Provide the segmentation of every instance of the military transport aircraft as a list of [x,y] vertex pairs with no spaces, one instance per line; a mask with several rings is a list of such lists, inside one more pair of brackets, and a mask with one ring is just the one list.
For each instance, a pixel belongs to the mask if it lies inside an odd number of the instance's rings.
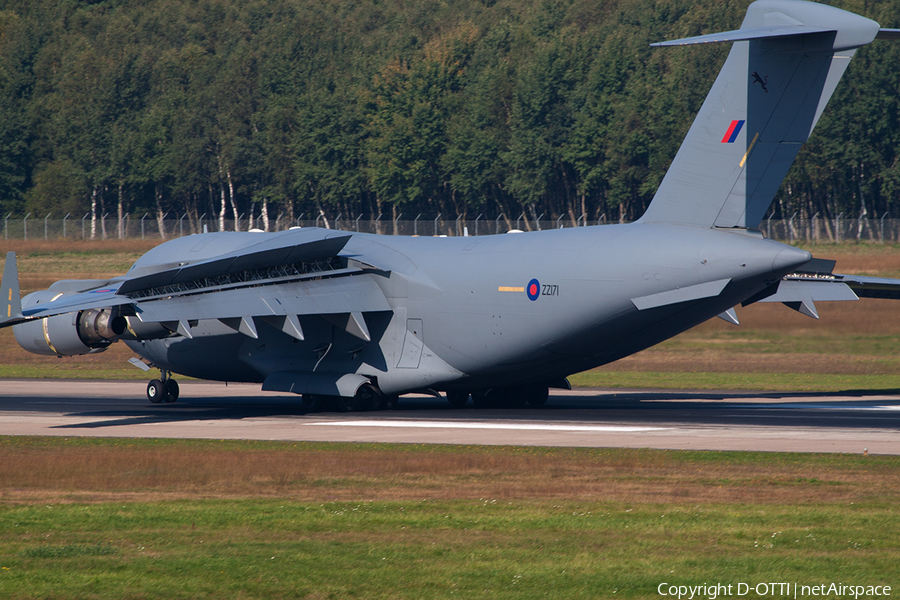
[[18,344],[34,353],[67,356],[98,352],[120,339],[144,360],[132,359],[138,366],[160,368],[161,378],[150,381],[146,392],[151,401],[176,401],[179,391],[172,372],[210,380],[261,382],[262,389],[302,394],[303,403],[313,410],[334,402],[342,411],[392,406],[400,394],[419,391],[444,391],[452,405],[463,406],[471,395],[477,405],[502,406],[545,403],[549,388],[568,386],[565,376],[628,356],[716,316],[736,323],[734,305],[779,301],[814,318],[816,300],[855,300],[859,296],[900,297],[900,281],[832,274],[832,262],[813,259],[808,252],[764,238],[757,229],[790,165],[820,116],[856,49],[878,38],[900,39],[900,30],[881,29],[874,21],[832,7],[796,0],[759,0],[751,5],[739,30],[655,44],[661,46],[733,42],[730,54],[646,213],[636,223],[489,236],[444,238],[382,236],[309,228],[270,233],[238,232],[205,233],[168,241],[143,255],[125,275],[107,280],[64,280],[20,300],[15,255],[9,252],[3,277],[0,326],[13,326]]

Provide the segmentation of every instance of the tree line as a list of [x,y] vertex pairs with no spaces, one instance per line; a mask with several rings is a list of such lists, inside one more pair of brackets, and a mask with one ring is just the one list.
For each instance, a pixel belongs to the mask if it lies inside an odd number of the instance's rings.
[[[0,0],[0,209],[5,214],[106,214],[151,213],[161,223],[168,213],[236,222],[240,215],[253,215],[264,228],[280,214],[288,219],[360,215],[396,220],[437,215],[525,217],[525,225],[537,218],[632,220],[645,210],[729,50],[727,45],[666,49],[649,48],[651,42],[737,28],[749,2],[740,0],[359,0]],[[860,51],[772,207],[777,218],[849,215],[871,217],[895,210],[900,177],[897,155],[900,139],[900,55],[895,44],[878,41]],[[884,27],[899,26],[900,1],[845,0],[837,4],[879,21]]]

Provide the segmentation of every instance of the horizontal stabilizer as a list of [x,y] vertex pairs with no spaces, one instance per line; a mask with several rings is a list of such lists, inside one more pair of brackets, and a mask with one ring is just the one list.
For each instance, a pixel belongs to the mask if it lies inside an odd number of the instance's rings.
[[820,318],[815,306],[815,301],[851,301],[858,300],[857,296],[849,286],[839,281],[829,280],[803,279],[799,278],[780,281],[776,292],[768,297],[758,300],[760,302],[781,302],[790,308],[814,319]]
[[841,275],[835,274],[835,278],[847,286],[859,297],[873,298],[900,299],[900,279],[879,278],[853,275]]
[[662,47],[727,42],[746,41],[754,39],[771,38],[795,35],[802,35],[812,33],[834,32],[834,28],[827,28],[796,26],[777,26],[775,27],[765,27],[742,29],[680,39],[661,42],[650,44],[651,47]]

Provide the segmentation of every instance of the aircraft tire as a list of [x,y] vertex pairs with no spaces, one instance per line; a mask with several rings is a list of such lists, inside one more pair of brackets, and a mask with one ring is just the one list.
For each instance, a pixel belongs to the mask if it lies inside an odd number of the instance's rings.
[[172,379],[168,379],[164,385],[166,394],[165,395],[165,401],[170,403],[175,402],[178,400],[180,393],[179,385],[176,380]]
[[399,401],[399,396],[395,395],[384,395],[383,399],[382,399],[380,408],[388,410],[394,410],[397,408]]
[[161,403],[167,394],[163,383],[157,379],[153,379],[148,383],[146,392],[148,399],[151,403]]
[[547,402],[549,395],[549,387],[538,385],[530,387],[527,396],[527,403],[532,406],[542,406]]
[[379,390],[371,384],[363,384],[352,398],[342,397],[338,397],[338,407],[341,412],[359,412],[371,410],[379,406],[382,398]]
[[514,387],[502,391],[504,392],[501,402],[503,407],[508,408],[520,408],[527,405],[529,396],[530,388],[526,387]]
[[451,391],[446,391],[446,397],[451,406],[455,408],[463,408],[468,402],[469,396],[469,392]]
[[484,392],[472,393],[473,401],[478,408],[512,408],[518,406],[524,405],[526,401],[520,392],[522,388],[495,388]]
[[325,408],[326,398],[320,395],[306,394],[302,394],[302,405],[305,410],[309,412],[320,412]]

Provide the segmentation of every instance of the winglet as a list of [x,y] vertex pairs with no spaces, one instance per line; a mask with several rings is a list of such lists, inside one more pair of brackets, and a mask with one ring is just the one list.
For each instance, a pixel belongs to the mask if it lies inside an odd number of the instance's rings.
[[8,252],[6,258],[2,281],[0,285],[0,319],[0,327],[13,325],[23,320],[16,257],[15,252]]

